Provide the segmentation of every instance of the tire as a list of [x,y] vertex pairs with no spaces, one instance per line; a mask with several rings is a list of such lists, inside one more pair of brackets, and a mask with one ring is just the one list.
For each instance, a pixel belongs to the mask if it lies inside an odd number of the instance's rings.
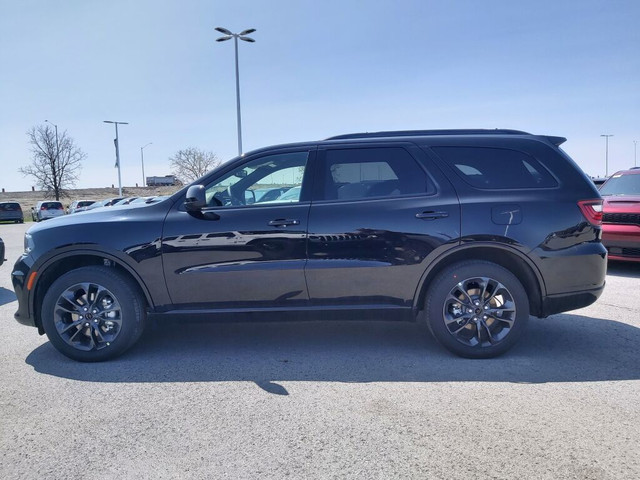
[[468,358],[491,358],[503,354],[516,343],[525,330],[529,317],[529,301],[525,289],[515,275],[508,270],[496,264],[483,261],[469,261],[452,265],[437,276],[431,284],[426,296],[426,305],[427,323],[434,337],[446,348],[457,355]]
[[131,280],[114,269],[101,266],[88,266],[73,270],[63,275],[50,286],[45,295],[42,305],[42,324],[46,334],[53,346],[64,355],[75,360],[85,362],[96,362],[112,359],[122,354],[138,340],[143,332],[145,323],[144,302],[137,285]]

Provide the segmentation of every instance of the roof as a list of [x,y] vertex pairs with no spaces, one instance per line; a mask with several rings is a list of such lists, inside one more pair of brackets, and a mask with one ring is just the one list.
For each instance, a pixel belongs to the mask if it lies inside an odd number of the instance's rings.
[[440,130],[411,130],[389,131],[367,132],[338,135],[325,139],[328,140],[366,138],[395,137],[416,136],[421,136],[470,135],[531,135],[530,133],[522,131],[507,129],[444,129]]

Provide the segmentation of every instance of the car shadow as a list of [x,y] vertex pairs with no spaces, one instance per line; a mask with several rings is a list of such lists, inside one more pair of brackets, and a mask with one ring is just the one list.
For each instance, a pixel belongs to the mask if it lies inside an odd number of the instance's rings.
[[611,275],[615,276],[631,278],[640,278],[640,262],[636,263],[628,262],[624,262],[609,260],[608,265],[607,271],[607,275]]
[[0,287],[0,306],[10,303],[16,300],[17,300],[17,298],[14,292],[14,291],[7,289],[3,287]]
[[35,349],[25,360],[38,372],[68,379],[92,382],[199,382],[252,381],[269,393],[287,395],[286,389],[278,382],[305,381],[350,382],[457,382],[466,381],[527,383],[607,381],[640,379],[637,347],[640,343],[640,329],[624,323],[564,313],[544,320],[532,318],[525,336],[515,347],[502,357],[488,360],[463,359],[450,354],[425,333],[425,327],[419,324],[384,322],[325,322],[162,325],[145,335],[137,345],[123,356],[110,362],[89,364],[72,361],[58,353],[48,342]]

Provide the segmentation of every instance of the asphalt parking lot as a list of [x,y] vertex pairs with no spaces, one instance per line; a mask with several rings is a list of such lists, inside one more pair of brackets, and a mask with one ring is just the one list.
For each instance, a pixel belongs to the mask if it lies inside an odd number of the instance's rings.
[[0,478],[11,479],[178,479],[199,478],[268,479],[354,478],[361,479],[421,478],[438,479],[640,479],[640,298],[640,265],[610,264],[606,291],[594,306],[541,320],[533,317],[524,340],[503,357],[490,360],[467,360],[452,356],[426,334],[419,325],[382,322],[194,324],[161,326],[149,331],[136,347],[114,362],[81,365],[62,356],[34,329],[20,325],[12,318],[17,305],[10,281],[11,268],[22,249],[22,235],[28,225],[0,225],[0,236],[5,241],[8,261],[0,267]]

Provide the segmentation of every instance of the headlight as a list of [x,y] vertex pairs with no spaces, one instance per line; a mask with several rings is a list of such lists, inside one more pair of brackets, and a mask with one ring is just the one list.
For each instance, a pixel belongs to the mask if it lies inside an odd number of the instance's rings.
[[25,233],[24,240],[24,252],[25,254],[29,254],[35,247],[34,242],[31,235],[27,233]]

